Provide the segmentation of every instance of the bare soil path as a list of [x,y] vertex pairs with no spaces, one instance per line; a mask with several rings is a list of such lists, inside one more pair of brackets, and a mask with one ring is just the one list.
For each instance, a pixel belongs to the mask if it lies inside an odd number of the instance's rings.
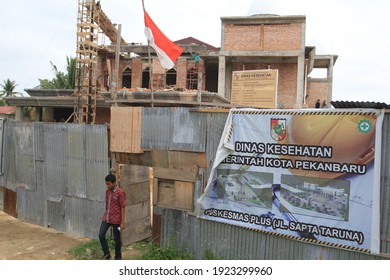
[[[74,247],[90,240],[87,238],[79,238],[71,236],[57,230],[23,222],[1,211],[0,212],[0,260],[69,260],[73,257],[69,254],[69,250]],[[131,246],[125,246],[122,250],[123,259],[129,260],[138,258],[140,256],[140,252]]]
[[1,211],[0,212],[0,260],[63,260],[70,259],[68,252],[70,249],[88,240],[88,239],[75,238],[53,229],[39,226],[23,222]]

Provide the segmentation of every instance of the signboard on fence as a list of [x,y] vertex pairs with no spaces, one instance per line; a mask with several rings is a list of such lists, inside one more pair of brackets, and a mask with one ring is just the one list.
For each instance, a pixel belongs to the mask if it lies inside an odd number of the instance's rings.
[[232,109],[229,114],[217,153],[214,165],[205,191],[199,200],[199,217],[206,219],[274,233],[297,239],[305,239],[313,242],[374,253],[379,253],[379,190],[381,141],[382,111],[376,110],[276,110]]
[[239,105],[252,107],[276,109],[278,75],[278,70],[274,69],[270,70],[259,70],[237,71],[233,71],[232,78],[231,103],[235,105]]

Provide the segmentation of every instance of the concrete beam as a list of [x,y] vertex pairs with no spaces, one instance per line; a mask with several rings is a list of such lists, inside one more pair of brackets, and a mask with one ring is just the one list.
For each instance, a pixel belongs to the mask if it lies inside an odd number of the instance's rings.
[[[127,44],[125,45],[121,45],[120,48],[120,52],[133,53],[135,53],[139,55],[148,55],[148,46],[146,45],[137,45]],[[202,45],[179,45],[184,48],[183,54],[184,53],[199,52],[200,54],[204,54],[209,53],[206,46]],[[111,50],[115,51],[115,45],[110,45],[106,46]],[[150,47],[150,51],[152,54],[156,54],[155,53],[154,49]]]
[[[43,107],[61,107],[74,108],[74,101],[73,97],[9,97],[5,99],[10,106]],[[96,107],[108,107],[111,106],[102,99],[98,99]]]
[[292,57],[305,56],[304,51],[299,50],[287,51],[286,50],[280,51],[264,51],[254,50],[252,51],[220,51],[220,55],[226,56],[245,57],[245,56],[250,57]]
[[240,16],[230,17],[221,17],[221,19],[222,25],[227,24],[238,24],[242,25],[246,24],[248,25],[271,24],[283,24],[300,23],[304,23],[306,20],[306,16],[301,15],[293,16],[283,16],[268,14],[262,14],[260,15],[254,15],[249,17],[245,16],[245,17]]
[[225,80],[226,74],[226,57],[224,56],[220,56],[219,58],[219,62],[218,81],[218,94],[226,98],[225,92],[226,82],[226,78]]

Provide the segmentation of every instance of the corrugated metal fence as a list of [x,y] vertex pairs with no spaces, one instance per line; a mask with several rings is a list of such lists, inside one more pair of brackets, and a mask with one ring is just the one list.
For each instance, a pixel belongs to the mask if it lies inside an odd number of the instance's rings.
[[[380,200],[380,238],[381,242],[380,249],[380,256],[315,244],[295,240],[225,224],[199,219],[179,210],[156,208],[154,211],[162,216],[161,242],[163,246],[174,245],[189,252],[197,259],[204,259],[208,253],[212,252],[213,257],[221,259],[346,259],[350,260],[359,259],[390,259],[390,183],[389,179],[390,161],[390,114],[385,114],[382,138],[382,156]],[[214,156],[222,131],[227,115],[222,116],[214,122],[210,122],[210,118],[216,117],[212,114],[208,116],[206,133],[207,137],[207,156],[210,164]]]
[[49,226],[76,236],[96,238],[102,214],[104,210],[104,198],[105,192],[104,177],[109,173],[109,164],[107,126],[91,125],[27,123],[7,121],[4,126],[3,171],[0,177],[0,184],[17,193],[17,213],[20,220],[44,226]]
[[[0,184],[17,192],[17,203],[19,219],[40,225],[52,227],[76,235],[96,238],[97,231],[104,206],[104,185],[101,180],[109,170],[107,131],[106,126],[86,125],[30,123],[17,123],[9,121],[4,126],[3,172],[0,176]],[[209,252],[216,258],[225,259],[384,259],[390,257],[390,183],[389,179],[390,161],[390,114],[385,114],[383,129],[380,222],[381,256],[378,256],[299,241],[265,233],[196,218],[183,211],[155,207],[154,213],[162,216],[161,235],[161,242],[163,246],[174,244],[180,248],[188,250],[196,259],[204,259]],[[206,153],[208,168],[199,172],[207,180],[228,113],[206,113],[194,112],[187,108],[144,108],[142,115],[142,148],[146,150],[154,148]],[[195,199],[200,195],[201,187],[197,185]]]

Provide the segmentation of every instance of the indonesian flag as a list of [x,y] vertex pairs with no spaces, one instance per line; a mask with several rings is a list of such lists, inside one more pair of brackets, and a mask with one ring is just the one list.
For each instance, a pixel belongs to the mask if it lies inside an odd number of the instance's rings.
[[161,64],[165,69],[169,69],[173,68],[175,60],[180,56],[184,49],[174,43],[165,36],[155,24],[149,16],[145,9],[144,10],[145,34],[150,44],[156,52],[158,57]]

